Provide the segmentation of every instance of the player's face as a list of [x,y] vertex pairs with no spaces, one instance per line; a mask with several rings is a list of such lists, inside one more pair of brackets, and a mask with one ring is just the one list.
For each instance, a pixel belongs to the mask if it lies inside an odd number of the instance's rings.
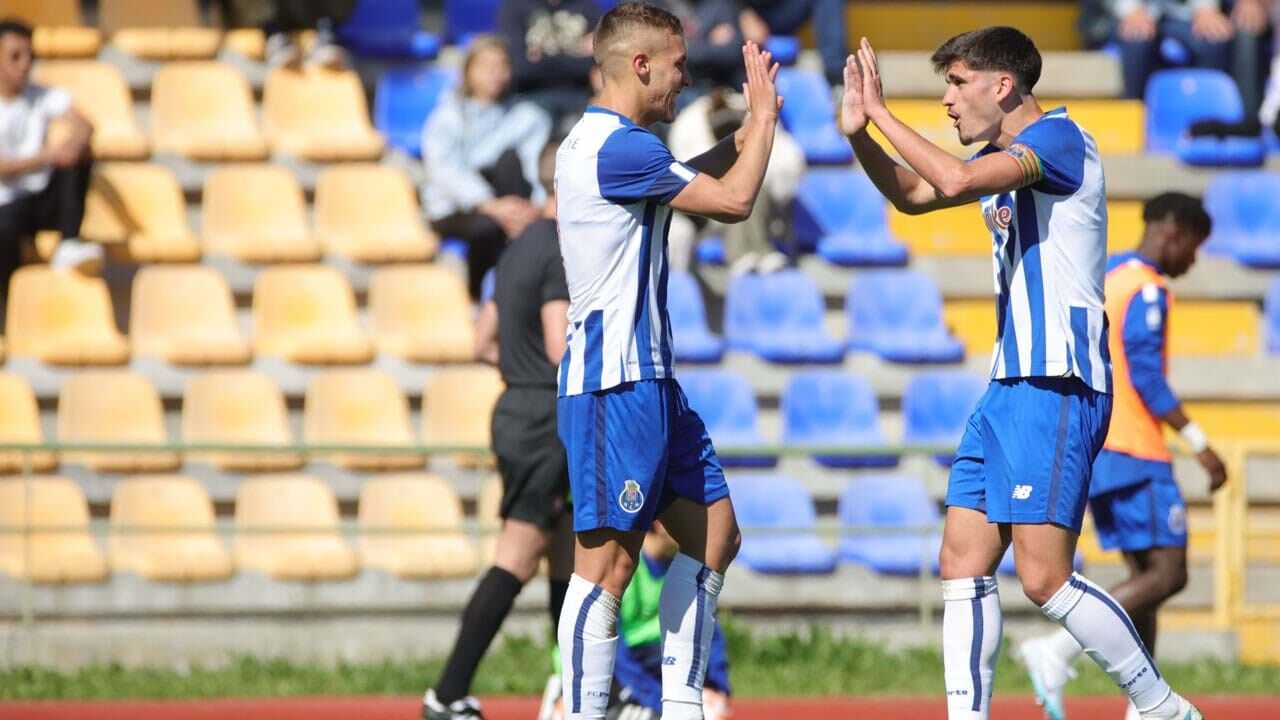
[[649,82],[647,86],[649,107],[655,116],[655,121],[673,122],[676,112],[676,100],[681,91],[692,82],[686,66],[687,57],[684,37],[673,33],[667,33],[664,46],[650,56],[649,66],[650,70]]
[[26,86],[32,63],[32,46],[30,40],[16,33],[7,33],[0,37],[0,83],[14,91]]
[[493,101],[498,100],[506,94],[511,80],[511,68],[509,59],[505,51],[497,48],[490,48],[479,51],[467,68],[467,82],[473,97],[480,100]]
[[1173,226],[1169,238],[1166,242],[1166,247],[1169,248],[1168,257],[1164,258],[1163,269],[1170,277],[1179,277],[1187,273],[1196,262],[1198,250],[1206,238],[1187,228]]
[[961,60],[952,62],[946,73],[947,88],[942,101],[963,145],[968,145],[977,141],[992,142],[999,136],[1002,114],[999,103],[1000,77],[999,73],[970,70]]

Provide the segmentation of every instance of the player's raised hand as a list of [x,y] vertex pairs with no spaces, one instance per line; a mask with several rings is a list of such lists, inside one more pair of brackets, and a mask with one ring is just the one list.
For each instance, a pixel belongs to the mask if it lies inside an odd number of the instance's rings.
[[743,47],[744,66],[746,73],[746,82],[744,86],[744,94],[751,117],[776,120],[784,99],[777,94],[776,81],[779,65],[772,62],[772,54],[762,50],[754,42],[746,42]]
[[841,102],[840,122],[842,133],[849,137],[859,132],[866,127],[868,120],[862,98],[862,77],[855,56],[851,54],[847,58],[843,73],[844,79],[844,90]]
[[862,100],[864,109],[871,117],[876,111],[885,107],[884,97],[877,57],[868,39],[863,36],[857,53],[858,61],[861,66],[862,86]]
[[1211,492],[1216,491],[1224,485],[1227,479],[1225,464],[1212,448],[1206,448],[1195,456],[1209,476],[1210,481],[1209,488]]

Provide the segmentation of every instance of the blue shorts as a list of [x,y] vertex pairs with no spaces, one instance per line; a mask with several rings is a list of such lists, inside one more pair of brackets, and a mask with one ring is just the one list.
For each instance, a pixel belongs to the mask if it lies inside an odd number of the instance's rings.
[[984,512],[991,523],[1034,524],[1051,523],[1080,532],[1093,463],[1103,445],[1110,420],[1112,396],[1095,391],[1076,378],[1018,378],[993,381],[970,417],[951,468],[946,505]]
[[559,436],[567,452],[570,485],[574,502],[574,531],[583,532],[605,527],[624,531],[649,530],[653,520],[679,496],[706,506],[730,494],[724,473],[701,418],[689,406],[682,390],[673,378],[625,383],[611,389],[558,398],[557,412]]
[[[1097,531],[1100,545],[1106,550],[1141,551],[1159,547],[1187,547],[1187,526],[1185,504],[1169,463],[1148,463],[1154,468],[1144,473],[1144,477],[1131,480],[1118,489],[1092,497],[1089,503]],[[1109,472],[1108,464],[1103,462],[1105,454],[1095,465],[1095,473]]]

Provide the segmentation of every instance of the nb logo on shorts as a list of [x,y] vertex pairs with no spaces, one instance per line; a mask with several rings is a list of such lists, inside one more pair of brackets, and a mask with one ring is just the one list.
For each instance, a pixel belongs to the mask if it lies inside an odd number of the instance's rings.
[[624,488],[617,499],[622,510],[630,514],[638,513],[644,505],[644,496],[637,481],[630,479],[624,480]]
[[1030,498],[1033,488],[1033,487],[1029,485],[1016,485],[1012,493],[1012,498],[1016,500],[1025,500]]

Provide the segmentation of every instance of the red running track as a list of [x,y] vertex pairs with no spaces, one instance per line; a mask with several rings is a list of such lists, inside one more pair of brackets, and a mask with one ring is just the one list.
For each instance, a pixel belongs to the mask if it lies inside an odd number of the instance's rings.
[[[363,697],[359,698],[225,699],[206,701],[0,702],[0,720],[418,720],[420,699],[400,697]],[[792,699],[744,700],[735,705],[734,720],[776,720],[794,718],[801,720],[945,720],[945,708],[941,699],[826,698],[822,699]],[[1280,696],[1222,696],[1195,698],[1208,720],[1274,720],[1280,717]],[[1072,698],[1067,704],[1070,718],[1082,720],[1122,720],[1125,706],[1119,697]],[[494,698],[483,701],[488,720],[534,720],[538,705],[535,698]],[[1042,720],[1042,715],[1030,697],[996,698],[992,715],[995,720]]]

